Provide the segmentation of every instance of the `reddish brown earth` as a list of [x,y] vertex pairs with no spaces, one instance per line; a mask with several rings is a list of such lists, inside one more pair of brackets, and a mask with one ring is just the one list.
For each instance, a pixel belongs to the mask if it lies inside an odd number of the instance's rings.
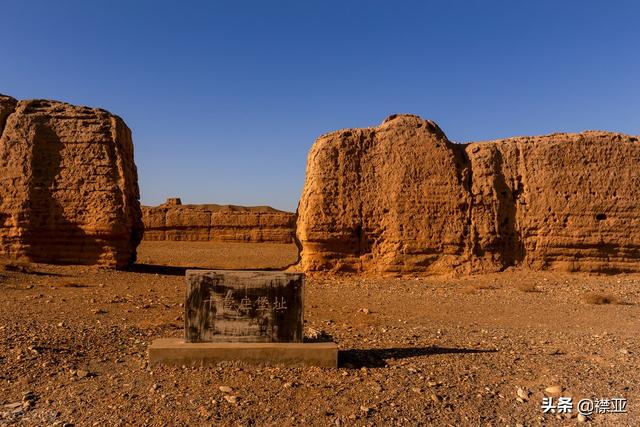
[[638,272],[640,268],[640,148],[639,137],[607,132],[566,133],[466,144],[453,144],[435,123],[410,115],[390,116],[376,128],[340,130],[320,137],[309,152],[307,167],[307,176],[298,211],[297,233],[303,248],[300,267],[306,271],[319,271],[457,273],[496,272],[515,265],[540,270],[603,272]]
[[131,133],[122,119],[104,110],[45,100],[17,101],[11,97],[0,96],[0,254],[14,258],[26,258],[36,262],[83,264],[117,267],[124,266],[135,260],[136,248],[142,236],[142,228],[136,167],[134,163]]
[[156,207],[142,206],[145,229],[144,240],[155,241],[195,241],[244,242],[260,243],[264,242],[279,243],[293,243],[295,232],[295,214],[277,210],[268,206],[250,207],[227,205],[206,204],[198,205],[182,205],[179,198],[170,198],[166,203]]
[[212,241],[151,241],[143,240],[138,247],[138,264],[186,267],[200,267],[214,269],[276,269],[295,264],[298,258],[298,252],[295,244],[271,243],[243,243]]
[[[588,425],[640,425],[640,337],[640,274],[603,276],[582,273],[536,272],[513,269],[504,273],[456,277],[452,276],[371,278],[318,274],[308,278],[305,298],[308,333],[322,331],[332,336],[341,349],[339,369],[328,369],[247,366],[231,363],[215,367],[148,367],[146,349],[155,337],[181,337],[184,290],[183,269],[140,265],[135,272],[102,270],[90,267],[33,265],[8,267],[27,268],[29,272],[4,271],[0,278],[0,424],[30,425],[252,425],[484,425],[576,425],[578,419],[543,415],[540,408],[545,387],[560,386],[562,396],[601,398],[624,397],[629,400],[626,415],[593,415]],[[284,256],[275,249],[262,251],[263,263],[275,263]],[[224,396],[237,396],[237,403],[230,403]],[[526,399],[519,402],[518,387]],[[172,242],[160,242],[172,250]]]

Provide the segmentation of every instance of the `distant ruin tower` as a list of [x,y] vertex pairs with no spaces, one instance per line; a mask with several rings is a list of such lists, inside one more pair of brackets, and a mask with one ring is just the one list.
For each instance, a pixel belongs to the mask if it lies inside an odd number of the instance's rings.
[[164,204],[164,205],[169,206],[173,206],[182,205],[181,199],[178,197],[174,197],[176,198],[167,198]]

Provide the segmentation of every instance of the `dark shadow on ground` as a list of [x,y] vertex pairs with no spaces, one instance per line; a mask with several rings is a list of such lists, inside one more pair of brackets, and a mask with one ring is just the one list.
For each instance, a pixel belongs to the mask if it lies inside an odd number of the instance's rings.
[[[28,275],[42,276],[57,277],[65,277],[69,276],[67,274],[52,272],[40,271],[28,269],[29,270],[24,270],[6,269],[7,272],[19,272]],[[0,273],[1,276],[4,273]]]
[[361,349],[343,350],[339,351],[338,361],[340,367],[355,368],[360,368],[364,367],[371,368],[384,367],[387,365],[386,360],[391,359],[400,359],[412,357],[425,356],[441,354],[462,354],[493,353],[498,351],[494,349],[478,349],[456,348],[450,348],[434,346],[428,347],[387,348],[377,349]]
[[31,270],[32,271],[27,271],[26,274],[40,276],[50,276],[61,277],[65,277],[70,276],[67,274],[51,272],[47,272]]

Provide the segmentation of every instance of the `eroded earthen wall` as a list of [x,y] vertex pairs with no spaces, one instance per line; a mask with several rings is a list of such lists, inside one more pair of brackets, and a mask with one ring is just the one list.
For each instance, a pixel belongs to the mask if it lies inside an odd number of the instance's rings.
[[[522,265],[536,269],[554,269],[570,271],[594,271],[607,272],[640,270],[640,167],[640,143],[637,137],[615,133],[590,131],[579,134],[562,133],[536,137],[524,137],[470,144],[465,148],[470,158],[473,177],[474,216],[472,221],[480,238],[473,255],[480,258],[488,253],[496,254],[503,261],[497,266]],[[486,177],[478,176],[480,169],[492,172]]]
[[124,266],[135,260],[135,250],[142,236],[142,228],[136,167],[133,158],[133,147],[130,131],[121,119],[103,110],[44,100],[31,100],[15,102],[15,108],[6,116],[0,142],[0,254],[10,257],[26,257],[36,262],[82,264],[116,267]]
[[144,240],[157,241],[207,241],[292,243],[294,238],[295,230],[295,215],[291,213],[280,211],[267,207],[248,207],[213,205],[184,205],[168,203],[155,207],[143,207],[143,220],[145,228]]
[[320,137],[310,151],[305,185],[298,210],[298,236],[303,246],[302,267],[306,270],[336,269],[346,271],[401,271],[424,270],[440,272],[456,267],[465,260],[466,213],[469,207],[469,195],[464,190],[463,157],[451,147],[442,131],[433,123],[414,116],[402,116],[389,118],[379,128],[355,129],[336,132]]
[[298,211],[297,233],[302,246],[301,267],[307,271],[323,270],[387,272],[480,272],[499,271],[510,266],[577,271],[640,271],[640,263],[640,143],[636,137],[606,132],[591,132],[511,139],[461,145],[451,143],[434,123],[415,116],[390,116],[380,127],[339,131],[320,137],[309,152],[306,180]]

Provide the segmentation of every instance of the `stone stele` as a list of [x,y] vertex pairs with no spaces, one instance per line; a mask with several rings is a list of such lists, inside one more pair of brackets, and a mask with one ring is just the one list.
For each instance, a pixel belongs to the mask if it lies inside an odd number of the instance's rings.
[[304,275],[299,273],[248,271],[208,271],[188,270],[186,274],[187,285],[185,307],[185,342],[302,342],[303,330],[303,295]]
[[185,328],[184,339],[168,338],[155,340],[149,348],[149,357],[152,364],[160,363],[173,365],[214,364],[225,361],[241,361],[246,363],[264,365],[281,364],[302,366],[337,367],[338,352],[336,344],[331,342],[303,343],[303,318],[304,274],[273,271],[245,271],[187,270],[186,275]]

